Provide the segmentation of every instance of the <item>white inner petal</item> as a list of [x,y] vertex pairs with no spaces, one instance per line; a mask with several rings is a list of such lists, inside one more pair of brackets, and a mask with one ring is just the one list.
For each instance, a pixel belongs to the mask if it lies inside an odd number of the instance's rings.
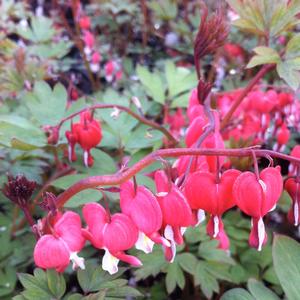
[[87,168],[88,166],[88,152],[86,151],[84,151],[84,164]]
[[176,245],[174,241],[171,241],[171,245],[172,257],[170,261],[170,263],[173,263],[176,255]]
[[146,236],[143,232],[139,231],[139,234],[137,242],[135,244],[136,249],[141,250],[147,254],[152,252],[154,244],[154,242]]
[[258,249],[256,250],[260,251],[262,250],[262,246],[265,238],[265,226],[262,218],[260,218],[258,222],[258,242],[259,240]]
[[174,241],[174,233],[172,227],[169,225],[168,224],[165,228],[164,233],[165,238],[171,241]]
[[168,192],[158,192],[160,193],[156,193],[156,196],[160,197],[164,197],[164,196],[168,195]]
[[296,200],[294,206],[294,225],[297,226],[298,226],[299,222],[299,207],[297,199]]
[[77,253],[78,252],[71,252],[70,255],[70,259],[73,263],[73,267],[72,265],[73,270],[74,270],[79,267],[80,269],[84,270],[85,268],[84,258],[78,256]]
[[72,162],[72,148],[69,144],[68,149],[68,156],[69,162]]
[[216,238],[219,232],[219,220],[218,216],[214,216],[213,218],[214,226],[214,232],[213,237]]
[[119,259],[118,259],[112,255],[111,254],[107,249],[105,249],[105,253],[102,260],[102,269],[109,272],[110,275],[114,274],[118,272],[118,267]]
[[198,209],[197,214],[197,224],[194,226],[197,226],[205,220],[205,211],[201,209]]

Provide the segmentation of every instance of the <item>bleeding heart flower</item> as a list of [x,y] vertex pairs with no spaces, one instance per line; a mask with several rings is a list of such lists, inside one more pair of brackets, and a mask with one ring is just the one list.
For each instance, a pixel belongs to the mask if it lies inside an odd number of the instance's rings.
[[139,236],[135,246],[138,249],[142,250],[146,253],[151,253],[154,243],[162,244],[168,247],[171,244],[158,233],[162,225],[162,213],[159,205],[157,200],[153,194],[146,188],[142,186],[137,186],[135,190],[133,182],[129,181],[121,185],[120,198],[120,204],[122,212],[130,217],[133,221],[139,230]]
[[80,123],[72,124],[71,131],[66,131],[66,137],[68,141],[69,145],[69,161],[75,161],[76,159],[75,146],[78,142],[84,151],[84,160],[85,166],[89,167],[93,165],[93,158],[90,152],[91,149],[97,146],[100,142],[102,138],[102,133],[100,123],[94,119],[89,111],[85,111],[80,114]]
[[88,16],[85,16],[81,17],[79,21],[79,25],[81,29],[86,30],[90,29],[91,25],[90,18]]
[[63,272],[71,260],[73,261],[73,268],[78,267],[84,270],[84,259],[77,256],[77,254],[83,247],[85,243],[85,240],[81,232],[81,223],[80,216],[74,212],[68,211],[56,219],[51,233],[43,235],[38,241],[34,250],[34,259],[35,263],[38,267],[46,269],[55,268],[59,272]]
[[290,132],[285,123],[283,123],[279,129],[277,133],[277,145],[275,145],[277,151],[283,151],[286,145],[287,144],[290,137]]
[[83,38],[85,46],[85,50],[86,54],[90,54],[92,48],[94,47],[95,43],[95,38],[93,34],[89,30],[85,30],[84,33]]
[[126,215],[122,213],[117,213],[111,216],[99,203],[89,203],[83,206],[83,216],[87,224],[87,228],[82,230],[83,234],[96,248],[105,250],[105,254],[102,261],[102,268],[112,274],[116,273],[118,270],[118,265],[119,259],[135,266],[139,266],[143,264],[134,256],[127,255],[124,251],[129,249],[134,246],[138,238],[138,229],[131,219]]
[[292,206],[289,211],[288,214],[288,219],[293,225],[298,226],[300,222],[300,183],[294,178],[288,178],[285,183],[285,188],[286,190],[289,194],[292,199]]
[[[202,170],[203,171],[208,171],[209,169],[209,167],[205,156],[195,156],[192,161],[191,167],[190,169],[190,173],[194,173],[194,172]],[[173,166],[173,167],[177,169],[177,173],[179,177],[185,174],[186,171],[192,156],[182,156],[177,160],[176,160]]]
[[[300,158],[300,145],[296,145],[292,150],[290,154],[292,156],[298,158]],[[294,176],[292,175],[296,176],[297,170],[297,166],[295,164],[291,163],[290,162],[289,169],[289,175]]]
[[166,252],[171,251],[172,255],[166,255],[166,258],[171,261],[175,259],[176,249],[175,244],[183,244],[183,239],[182,235],[185,229],[185,227],[190,226],[193,222],[193,218],[192,214],[191,209],[185,197],[176,185],[169,180],[165,172],[161,170],[157,170],[155,174],[155,180],[157,192],[156,196],[161,208],[162,213],[163,217],[163,222],[164,234],[165,238],[169,240],[171,244],[171,248],[167,247],[169,249],[164,248]]
[[[188,178],[184,188],[185,194],[192,209],[205,211],[209,213],[211,217],[207,227],[207,231],[211,237],[219,239],[221,228],[223,231],[223,224],[221,220],[221,217],[224,212],[236,205],[232,192],[234,182],[241,172],[239,170],[226,170],[218,180],[217,175],[207,172],[196,172],[190,175]],[[211,222],[213,225],[214,230],[211,230]],[[224,237],[225,231],[220,234]],[[229,247],[229,243],[223,243],[223,245],[228,244]]]
[[228,237],[224,229],[224,225],[221,218],[218,216],[210,216],[210,217],[207,224],[207,234],[212,237],[215,235],[216,229],[217,227],[218,229],[218,233],[216,237],[215,237],[219,242],[219,248],[224,250],[228,250],[230,246],[230,242]]
[[253,172],[243,172],[236,180],[233,187],[233,194],[238,207],[246,214],[252,217],[252,228],[249,240],[249,244],[253,247],[257,248],[259,252],[266,242],[267,236],[264,225],[263,218],[268,212],[274,209],[279,198],[282,192],[283,184],[283,180],[280,171],[280,167],[273,168],[272,166],[261,171],[258,178]]

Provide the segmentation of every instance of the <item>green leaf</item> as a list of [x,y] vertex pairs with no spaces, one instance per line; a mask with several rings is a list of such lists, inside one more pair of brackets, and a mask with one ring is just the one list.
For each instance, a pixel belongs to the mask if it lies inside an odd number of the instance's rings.
[[83,291],[87,292],[91,292],[98,291],[102,289],[107,289],[118,288],[122,287],[127,284],[127,280],[117,279],[119,277],[127,270],[124,268],[120,268],[117,274],[111,275],[104,271],[101,266],[96,266],[90,261],[85,264],[86,266],[85,270],[77,270],[77,278],[80,285]]
[[276,63],[280,62],[280,57],[276,50],[272,49],[272,48],[260,46],[253,49],[253,50],[257,55],[251,58],[250,62],[247,64],[247,68],[252,68],[258,65],[261,65],[271,63]]
[[66,284],[63,276],[57,272],[53,269],[48,269],[47,272],[47,277],[48,285],[49,289],[53,295],[59,299],[63,296],[66,290]]
[[300,271],[300,244],[291,238],[286,236],[280,235],[276,235],[274,239],[272,251],[275,271],[277,275],[283,289],[286,295],[289,300],[295,300],[299,299],[299,293]]
[[271,290],[266,287],[265,287],[263,283],[258,281],[254,279],[249,279],[248,282],[247,286],[249,290],[253,296],[256,300],[279,300],[279,297]]
[[[191,72],[189,69],[181,67],[176,67],[176,66],[173,61],[168,60],[165,65],[165,70],[166,78],[168,86],[168,93],[169,97],[173,98],[177,95],[187,91],[190,92],[190,89],[196,86],[197,82],[197,78],[195,72]],[[177,102],[179,101],[178,99]]]
[[131,134],[125,145],[128,150],[136,149],[140,149],[144,148],[153,147],[155,146],[157,142],[161,142],[163,137],[163,135],[160,131],[154,130],[150,130],[148,126],[147,126],[143,124],[137,127]]
[[5,268],[1,269],[0,270],[0,297],[2,297],[10,294],[14,291],[17,279],[16,273],[16,269],[14,267],[7,265]]
[[47,143],[46,137],[42,130],[34,125],[26,119],[15,115],[11,115],[9,116],[5,115],[1,115],[0,120],[0,144],[1,144],[7,147],[11,147],[19,150],[28,151],[42,147],[48,144]]
[[194,274],[195,281],[195,285],[199,285],[200,283],[200,287],[202,291],[207,298],[211,298],[214,292],[218,293],[219,291],[219,286],[218,282],[214,276],[208,272],[207,267],[207,265],[202,263],[202,261],[199,261],[195,267],[195,276]]
[[210,241],[205,241],[200,244],[198,252],[200,256],[206,260],[211,261],[217,261],[226,263],[231,264],[235,264],[234,260],[224,251],[220,249],[216,248],[218,247],[218,241],[214,240],[208,240]]
[[51,292],[48,290],[47,283],[44,282],[39,280],[34,276],[33,276],[29,274],[21,273],[17,275],[21,283],[26,290],[22,293],[25,297],[25,298],[34,300],[37,299],[43,299],[47,300],[48,299],[50,300],[52,297]]
[[165,269],[168,265],[161,250],[158,246],[154,246],[152,253],[146,254],[142,253],[138,255],[139,259],[143,262],[143,265],[134,271],[134,274],[137,281],[144,279],[145,279],[150,276],[157,276],[161,271]]
[[42,125],[56,125],[63,117],[66,109],[67,99],[67,92],[63,85],[59,83],[55,85],[53,91],[46,82],[42,81],[37,81],[34,86],[33,92],[27,94],[25,98],[25,103],[29,109],[36,120]]
[[299,72],[296,71],[292,62],[286,61],[284,62],[279,62],[277,65],[277,72],[281,79],[285,80],[288,85],[294,90],[297,90],[299,86],[300,82],[300,79]]
[[108,299],[110,297],[114,297],[123,299],[126,297],[139,297],[143,296],[138,290],[132,287],[128,286],[123,286],[123,287],[112,289],[114,290],[108,290],[106,293],[106,298],[104,299]]
[[140,65],[138,65],[136,71],[139,78],[147,90],[149,94],[153,99],[155,101],[161,104],[164,104],[165,100],[165,89],[163,85],[161,76],[157,73],[153,73],[149,72],[147,68]]
[[166,280],[166,284],[167,292],[170,294],[174,291],[177,285],[182,289],[184,288],[185,284],[185,278],[183,273],[178,263],[176,261],[168,265]]
[[223,294],[220,300],[257,300],[251,296],[249,292],[244,289],[240,288],[236,288],[232,289]]
[[296,34],[291,38],[287,44],[286,48],[285,57],[289,59],[292,58],[297,57],[295,56],[300,56],[300,34]]
[[176,259],[181,267],[182,269],[191,274],[194,274],[195,270],[195,266],[197,265],[198,261],[198,260],[195,255],[194,255],[191,253],[182,253],[177,255]]

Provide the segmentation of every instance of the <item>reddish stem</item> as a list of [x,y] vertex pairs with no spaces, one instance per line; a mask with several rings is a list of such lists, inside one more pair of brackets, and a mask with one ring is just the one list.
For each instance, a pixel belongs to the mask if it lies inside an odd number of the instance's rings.
[[230,120],[233,114],[247,95],[265,74],[275,67],[275,65],[273,64],[267,64],[269,65],[264,65],[243,90],[239,96],[235,101],[228,112],[227,113],[221,123],[221,130],[224,129]]
[[94,105],[89,107],[72,114],[65,118],[61,120],[57,126],[58,130],[59,130],[63,123],[70,119],[71,119],[76,116],[83,112],[89,110],[100,109],[104,109],[115,108],[124,111],[136,119],[145,124],[153,128],[162,132],[174,145],[178,143],[178,140],[173,136],[171,132],[164,127],[159,124],[144,117],[134,112],[129,108],[121,105],[109,104],[96,104]]
[[128,169],[121,173],[117,173],[112,175],[96,176],[88,177],[79,181],[71,186],[57,197],[57,207],[61,207],[73,196],[81,191],[89,188],[93,188],[101,186],[109,186],[118,185],[125,182],[152,163],[157,160],[157,157],[161,157],[165,158],[170,157],[177,157],[185,155],[194,155],[217,156],[234,156],[241,157],[252,156],[254,151],[257,157],[263,157],[267,155],[274,157],[283,159],[300,165],[300,159],[284,154],[270,150],[255,149],[251,148],[229,149],[207,149],[185,148],[163,149],[155,151],[148,155]]

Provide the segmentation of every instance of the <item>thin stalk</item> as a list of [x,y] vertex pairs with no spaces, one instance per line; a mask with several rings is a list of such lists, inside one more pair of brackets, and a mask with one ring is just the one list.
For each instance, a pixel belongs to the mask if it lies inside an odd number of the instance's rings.
[[134,112],[129,108],[121,105],[109,104],[96,104],[94,105],[89,107],[72,114],[65,118],[61,120],[57,126],[58,130],[59,130],[63,123],[69,120],[83,112],[89,110],[100,109],[104,109],[115,108],[124,111],[142,123],[162,132],[174,145],[178,143],[178,141],[172,134],[169,130],[157,123],[146,118],[145,117]]
[[254,152],[257,157],[264,157],[267,155],[277,158],[283,159],[296,164],[300,166],[300,159],[271,150],[256,149],[252,148],[226,149],[207,149],[185,148],[161,149],[153,152],[142,159],[131,167],[125,170],[124,172],[111,175],[95,176],[88,177],[79,181],[71,186],[57,197],[57,207],[61,207],[72,197],[83,190],[98,187],[119,185],[129,180],[139,172],[157,160],[158,157],[167,158],[174,158],[186,155],[194,155],[217,156],[230,156],[243,157],[252,156]]
[[264,65],[243,90],[239,96],[235,101],[228,112],[227,113],[221,123],[221,130],[225,128],[229,122],[232,116],[243,100],[247,95],[259,81],[262,77],[272,69],[276,66],[273,64],[267,64],[269,65]]

